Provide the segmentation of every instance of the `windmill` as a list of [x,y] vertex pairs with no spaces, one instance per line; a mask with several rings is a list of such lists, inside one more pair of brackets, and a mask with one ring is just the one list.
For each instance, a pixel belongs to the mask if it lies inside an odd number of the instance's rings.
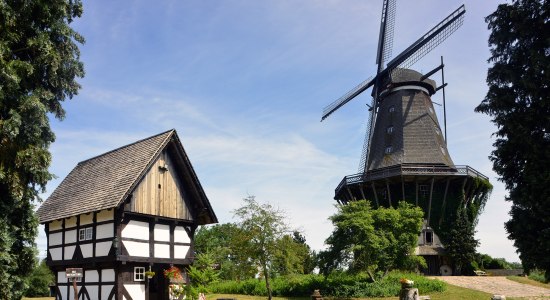
[[[392,79],[397,77],[407,68],[411,66],[436,47],[459,28],[462,25],[465,13],[465,6],[462,5],[398,55],[384,67],[386,60],[391,57],[392,51],[396,4],[396,0],[384,0],[383,2],[381,23],[376,60],[377,68],[377,74],[364,81],[329,105],[323,110],[322,121],[343,106],[371,87],[373,88],[372,93],[372,101],[369,107],[369,116],[367,122],[367,130],[359,171],[368,170],[369,156],[369,148],[372,138],[376,120],[376,117],[380,102],[380,94],[394,83]],[[439,67],[429,72],[429,76],[443,68],[443,63]],[[445,87],[445,83],[436,89],[436,91]]]
[[[425,215],[425,222],[416,253],[425,257],[428,267],[423,273],[434,275],[448,273],[453,262],[446,259],[443,243],[448,238],[458,212],[468,208],[470,221],[474,223],[487,199],[491,187],[487,177],[469,166],[459,166],[454,164],[447,150],[446,140],[434,110],[430,96],[442,88],[444,96],[443,58],[438,67],[423,75],[409,68],[452,34],[462,25],[466,8],[462,5],[386,64],[391,55],[396,6],[395,0],[384,0],[376,59],[377,69],[375,74],[326,107],[323,112],[321,121],[368,89],[372,87],[366,133],[359,173],[345,177],[335,189],[335,200],[342,204],[361,199],[370,199],[375,207],[391,207],[399,201],[406,201],[422,208]],[[439,87],[428,77],[442,70],[442,83]],[[436,233],[442,235],[441,240]]]

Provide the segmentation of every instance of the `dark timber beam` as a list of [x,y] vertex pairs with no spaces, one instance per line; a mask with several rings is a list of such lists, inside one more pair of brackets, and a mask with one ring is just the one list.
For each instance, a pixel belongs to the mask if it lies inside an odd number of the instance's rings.
[[379,203],[378,198],[375,187],[374,182],[371,182],[371,186],[373,191],[376,203],[377,208],[379,207]]
[[404,178],[405,177],[401,176],[402,190],[402,201],[406,201],[405,196],[405,183]]
[[389,181],[390,180],[386,179],[386,185],[387,195],[388,197],[389,207],[392,207],[391,195],[389,185]]
[[434,178],[433,176],[431,180],[430,193],[429,197],[428,210],[427,225],[430,226],[431,209],[432,203],[433,188],[434,184]]
[[418,205],[418,181],[419,180],[415,179],[415,201],[417,207]]
[[450,182],[450,178],[447,179],[447,180],[445,189],[443,199],[441,211],[441,214],[439,222],[439,226],[441,226],[443,219],[443,218],[445,214],[446,198],[447,197],[448,189]]
[[363,200],[367,200],[364,193],[362,186],[359,186],[360,193],[362,197]]

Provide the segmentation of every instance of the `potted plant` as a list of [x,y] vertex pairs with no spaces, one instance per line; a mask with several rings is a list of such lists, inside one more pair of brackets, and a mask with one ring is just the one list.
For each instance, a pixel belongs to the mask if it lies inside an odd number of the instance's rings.
[[410,280],[406,278],[401,278],[400,281],[401,285],[403,289],[406,288],[412,288],[414,284],[414,281]]
[[148,270],[149,271],[145,271],[145,273],[144,273],[147,278],[149,279],[153,278],[156,274],[154,271]]

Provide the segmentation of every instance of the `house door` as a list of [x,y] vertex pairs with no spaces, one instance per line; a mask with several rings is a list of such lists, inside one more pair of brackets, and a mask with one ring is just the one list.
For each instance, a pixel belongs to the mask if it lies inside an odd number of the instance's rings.
[[148,296],[148,300],[169,300],[168,293],[168,282],[164,276],[163,277],[162,269],[158,269],[160,270],[155,270],[156,274],[151,280],[150,278],[146,287],[146,293]]

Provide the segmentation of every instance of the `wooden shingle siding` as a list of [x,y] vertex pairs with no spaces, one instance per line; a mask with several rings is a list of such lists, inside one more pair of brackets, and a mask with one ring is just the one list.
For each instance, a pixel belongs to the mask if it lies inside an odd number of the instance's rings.
[[183,197],[182,190],[182,185],[178,179],[177,172],[171,159],[165,149],[160,155],[139,184],[134,191],[132,195],[132,211],[140,213],[187,220],[193,220]]

